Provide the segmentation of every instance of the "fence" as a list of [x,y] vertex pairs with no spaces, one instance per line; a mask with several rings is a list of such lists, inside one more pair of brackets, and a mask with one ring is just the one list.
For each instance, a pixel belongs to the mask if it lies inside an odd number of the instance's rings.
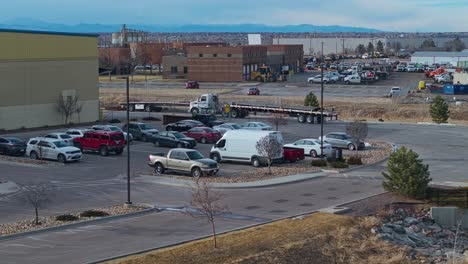
[[439,206],[443,206],[448,205],[456,206],[464,208],[468,208],[468,188],[449,189],[445,189],[429,188],[426,192],[426,199],[433,203],[435,203]]

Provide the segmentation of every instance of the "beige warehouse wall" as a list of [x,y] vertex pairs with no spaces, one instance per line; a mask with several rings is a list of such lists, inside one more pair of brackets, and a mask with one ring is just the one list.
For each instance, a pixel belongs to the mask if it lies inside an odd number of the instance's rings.
[[[56,111],[55,104],[51,104],[44,104],[26,105],[16,106],[0,107],[0,129],[10,130],[11,129],[38,127],[59,125],[63,124],[63,117]],[[99,100],[87,100],[79,102],[83,104],[83,109],[79,116],[76,114],[71,118],[69,122],[78,123],[93,122],[99,119]]]

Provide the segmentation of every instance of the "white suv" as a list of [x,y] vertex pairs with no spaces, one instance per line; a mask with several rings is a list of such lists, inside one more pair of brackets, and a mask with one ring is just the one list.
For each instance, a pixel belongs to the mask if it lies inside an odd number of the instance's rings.
[[26,151],[26,155],[33,159],[41,159],[56,160],[62,163],[65,163],[73,161],[77,161],[82,159],[82,152],[77,148],[69,145],[62,140],[53,139],[51,138],[39,137],[37,138],[32,138],[28,141]]
[[76,138],[83,137],[85,132],[90,131],[92,130],[90,129],[70,129],[65,132],[65,133],[69,135],[73,138]]

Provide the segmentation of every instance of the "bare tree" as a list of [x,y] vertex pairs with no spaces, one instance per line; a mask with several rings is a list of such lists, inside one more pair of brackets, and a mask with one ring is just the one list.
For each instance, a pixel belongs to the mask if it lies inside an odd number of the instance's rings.
[[192,187],[192,194],[190,204],[195,211],[186,211],[189,215],[196,218],[205,217],[212,226],[212,232],[214,244],[214,248],[217,248],[217,242],[215,220],[216,217],[223,214],[228,212],[227,207],[222,204],[222,200],[224,196],[221,192],[214,190],[210,184],[205,181],[201,181],[199,177],[195,179],[195,183]]
[[111,49],[112,47],[112,37],[110,34],[106,34],[101,37],[100,42],[101,47],[102,51],[101,55],[99,57],[99,66],[103,68],[105,68],[109,70],[109,81],[111,81],[111,74],[115,66],[114,59],[113,61]]
[[270,136],[266,136],[262,138],[256,143],[256,149],[259,154],[267,159],[268,171],[270,175],[271,173],[271,165],[273,161],[274,158],[279,157],[282,155],[283,150],[283,146],[277,139]]
[[56,109],[63,117],[66,125],[67,124],[68,124],[69,119],[72,115],[76,113],[80,113],[82,110],[83,105],[79,102],[79,97],[78,95],[72,96],[65,96],[65,99],[61,94],[57,100],[56,105]]
[[354,150],[356,150],[356,156],[359,146],[359,144],[364,141],[368,134],[368,127],[367,122],[357,120],[347,124],[346,129],[347,133],[351,136],[354,144]]
[[39,210],[45,207],[47,203],[51,202],[51,196],[52,188],[50,185],[42,183],[44,184],[32,185],[22,185],[21,187],[23,188],[22,199],[26,204],[34,208],[35,212],[35,224],[38,225],[40,224],[39,219]]
[[280,125],[285,125],[287,124],[287,120],[284,116],[283,114],[279,113],[273,113],[272,118],[271,116],[270,121],[275,127],[276,131],[278,131]]

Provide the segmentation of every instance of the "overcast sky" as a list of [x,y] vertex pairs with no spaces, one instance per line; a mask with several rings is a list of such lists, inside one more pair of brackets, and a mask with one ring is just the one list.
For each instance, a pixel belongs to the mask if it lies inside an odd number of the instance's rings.
[[454,31],[468,31],[468,0],[16,0],[12,1],[2,0],[0,12],[0,22],[10,22],[19,19],[35,19],[47,22],[66,24],[89,23],[112,24],[224,24],[257,23],[276,25],[305,24],[366,27],[389,31],[416,31],[420,32],[435,31],[449,32]]

